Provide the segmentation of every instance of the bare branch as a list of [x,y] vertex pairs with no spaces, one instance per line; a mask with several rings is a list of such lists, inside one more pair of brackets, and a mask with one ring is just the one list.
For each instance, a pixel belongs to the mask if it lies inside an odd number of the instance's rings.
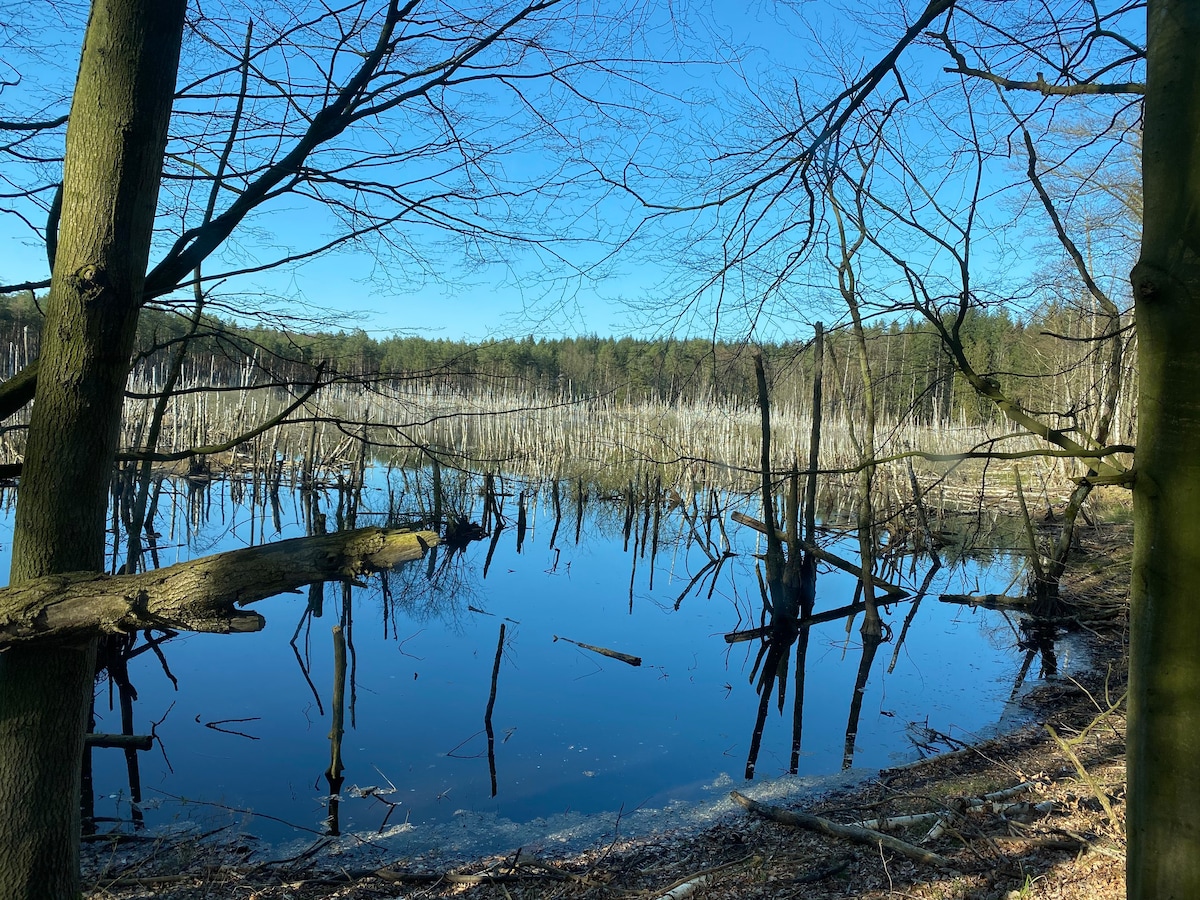
[[1038,72],[1035,81],[1020,81],[1006,78],[984,70],[963,66],[945,68],[944,72],[968,76],[989,82],[1009,91],[1017,90],[1035,92],[1047,97],[1053,96],[1121,95],[1126,94],[1145,95],[1146,84],[1137,82],[1115,83],[1096,83],[1054,84],[1046,81],[1043,74]]

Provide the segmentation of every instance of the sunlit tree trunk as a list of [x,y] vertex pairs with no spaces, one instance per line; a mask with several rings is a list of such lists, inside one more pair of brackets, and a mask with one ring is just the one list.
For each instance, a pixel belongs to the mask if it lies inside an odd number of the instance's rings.
[[[108,491],[118,437],[124,389],[147,263],[186,6],[185,0],[95,0],[89,20],[66,140],[61,221],[40,360],[40,369],[16,513],[11,582],[17,584],[46,574],[102,568]],[[79,792],[84,722],[93,687],[95,643],[81,646],[39,646],[9,650],[0,656],[0,860],[0,898],[75,898],[78,894]]]
[[[851,220],[858,234],[848,238],[843,212],[831,190],[831,207],[836,221],[840,255],[837,264],[839,290],[851,314],[854,340],[862,389],[862,435],[857,437],[852,414],[849,423],[851,437],[859,454],[858,492],[856,503],[856,521],[862,573],[861,579],[863,599],[866,606],[861,632],[866,646],[873,643],[876,648],[884,630],[878,609],[873,576],[875,555],[875,530],[873,506],[876,442],[876,396],[867,340],[861,312],[855,257],[867,237],[860,205],[855,210]],[[866,170],[855,194],[856,202],[861,204],[861,187],[867,176]],[[853,747],[848,736],[848,747]]]
[[1148,11],[1148,62],[1143,165],[1145,215],[1141,258],[1133,272],[1140,368],[1136,478],[1134,491],[1135,547],[1133,564],[1128,759],[1128,896],[1137,900],[1185,900],[1200,895],[1200,717],[1200,447],[1200,175],[1200,4],[1183,0],[1150,0]]

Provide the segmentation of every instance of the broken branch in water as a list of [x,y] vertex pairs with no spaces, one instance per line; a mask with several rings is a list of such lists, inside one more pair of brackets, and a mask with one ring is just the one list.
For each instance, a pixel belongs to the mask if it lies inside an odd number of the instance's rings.
[[641,657],[631,655],[617,651],[593,645],[554,635],[552,640],[555,642],[561,640],[579,647],[625,663],[631,666],[640,667],[642,663]]

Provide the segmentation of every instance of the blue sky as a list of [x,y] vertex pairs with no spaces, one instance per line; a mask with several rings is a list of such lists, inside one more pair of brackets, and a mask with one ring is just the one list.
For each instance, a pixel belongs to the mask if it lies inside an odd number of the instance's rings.
[[[554,271],[546,254],[500,250],[505,260],[464,268],[460,251],[450,249],[412,269],[397,270],[390,261],[358,248],[334,252],[286,269],[243,276],[221,283],[217,288],[230,306],[247,310],[265,306],[296,313],[307,306],[347,328],[362,327],[375,333],[407,329],[432,336],[482,338],[502,334],[596,332],[602,334],[628,331],[632,323],[620,303],[667,295],[675,289],[670,267],[636,252],[612,254],[613,245],[637,226],[642,214],[634,200],[618,191],[601,198],[594,188],[583,188],[558,203],[566,222],[576,217],[575,203],[608,232],[603,245],[564,249],[574,264],[589,269],[588,277],[571,277],[570,271]],[[688,128],[721,118],[722,93],[741,89],[738,73],[722,64],[735,55],[753,78],[777,65],[790,40],[779,28],[774,4],[722,4],[716,9],[673,4],[648,14],[645,30],[613,53],[675,60],[674,65],[641,64],[634,77],[646,81],[645,96],[666,109]],[[7,34],[7,64],[17,83],[0,91],[5,118],[34,117],[65,112],[87,6],[77,2],[55,9],[37,3]],[[252,226],[235,235],[223,257],[234,268],[267,259],[281,247],[295,253],[320,243],[335,230],[317,205],[287,198],[265,209]],[[11,201],[19,215],[0,216],[0,279],[11,284],[48,276],[41,239],[31,231],[45,220],[41,209]],[[631,119],[630,133],[587,149],[614,172],[623,146],[632,142],[644,150],[651,137],[637,132],[639,123]],[[643,102],[636,89],[617,81],[610,87],[590,78],[590,86],[605,100]],[[533,173],[543,161],[507,154],[500,164],[499,176],[525,179],[524,166]],[[22,184],[48,185],[56,178],[53,165],[34,175],[26,173]],[[675,225],[668,223],[646,233],[652,248],[658,234],[670,234]],[[185,63],[181,84],[192,74]],[[666,179],[664,196],[675,191]],[[602,271],[590,272],[602,260]]]
[[[470,210],[484,220],[544,239],[540,247],[453,242],[407,218],[393,234],[403,253],[359,244],[281,269],[222,280],[213,287],[227,308],[319,318],[326,327],[473,339],[513,335],[664,333],[747,335],[753,323],[758,337],[803,336],[810,318],[845,315],[821,305],[832,295],[832,268],[820,258],[776,295],[769,318],[755,318],[755,305],[789,249],[786,241],[773,244],[757,263],[730,273],[719,301],[715,289],[696,291],[720,267],[721,235],[735,234],[740,224],[732,208],[651,218],[630,194],[598,184],[596,170],[613,179],[631,172],[630,184],[652,203],[689,204],[712,186],[710,161],[719,146],[737,149],[793,122],[797,100],[810,108],[837,91],[839,77],[857,76],[889,49],[905,26],[900,8],[865,2],[839,10],[819,2],[687,3],[631,4],[641,21],[607,20],[604,50],[626,79],[587,74],[577,84],[610,105],[608,113],[594,113],[569,92],[538,88],[528,95],[543,115],[562,118],[559,145],[525,134],[513,93],[495,89],[462,109],[468,131],[478,114],[492,140],[514,139],[511,148],[478,169],[509,192]],[[87,4],[28,5],[3,33],[9,84],[0,91],[0,117],[45,116],[65,111]],[[281,252],[303,252],[326,241],[339,227],[323,205],[293,195],[269,204],[233,236],[205,272],[253,267]],[[45,218],[41,211],[14,200],[3,202],[21,215],[0,215],[0,278],[10,283],[46,277],[43,248],[30,230]],[[977,241],[997,272],[1032,267],[1036,241],[1008,232]],[[934,117],[909,126],[904,138],[922,146],[934,181],[956,135],[942,141],[946,122]],[[163,242],[173,240],[171,208],[198,205],[178,180],[196,160],[169,162],[175,194],[165,204]],[[402,168],[366,172],[394,183],[430,174],[443,158],[419,154]],[[946,58],[915,47],[904,61],[908,78],[939,77]],[[229,57],[203,46],[185,63],[181,86],[211,67],[229,66]],[[1011,160],[997,159],[986,186],[998,195],[1019,179],[1020,153]],[[806,213],[802,196],[794,206],[763,206],[762,234]],[[390,134],[349,132],[341,153],[370,153],[389,143]],[[201,100],[181,100],[183,127],[206,127]],[[9,184],[52,184],[54,166],[9,177]],[[226,32],[232,46],[247,12],[233,0]],[[547,181],[562,183],[532,200],[510,189]],[[996,222],[1013,217],[1020,195],[992,205]],[[426,127],[417,113],[385,125],[399,131]],[[616,10],[620,0],[590,0],[599,21]],[[882,296],[889,290],[885,279],[873,287]],[[949,180],[939,190],[962,190]]]

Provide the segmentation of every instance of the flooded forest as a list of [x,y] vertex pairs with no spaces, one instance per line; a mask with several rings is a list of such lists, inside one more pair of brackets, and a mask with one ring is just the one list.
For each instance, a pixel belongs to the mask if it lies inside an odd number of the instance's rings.
[[[242,327],[197,309],[161,307],[143,314],[111,498],[108,568],[113,575],[164,570],[210,554],[375,527],[416,533],[420,559],[305,584],[257,602],[219,634],[193,633],[169,623],[103,638],[84,762],[83,832],[204,834],[231,828],[266,847],[326,838],[468,853],[500,852],[533,840],[569,845],[625,831],[704,821],[736,790],[761,799],[787,798],[965,745],[1028,720],[1021,698],[1033,687],[1089,665],[1077,633],[1124,615],[1122,602],[1070,596],[1059,584],[1081,527],[1121,527],[1129,513],[1122,491],[1088,482],[1087,455],[1045,453],[1046,437],[1016,425],[1005,409],[1054,410],[1048,426],[1091,446],[1131,444],[1133,363],[1096,342],[1061,339],[1096,334],[1096,310],[1046,304],[1024,321],[981,311],[941,328],[916,318],[816,331],[793,343],[758,346],[704,340],[524,339],[484,344]],[[33,296],[16,295],[0,304],[5,379],[37,357],[41,318]],[[15,415],[3,431],[4,474],[19,472],[25,421]],[[1,491],[0,552],[9,563],[16,487]]]

